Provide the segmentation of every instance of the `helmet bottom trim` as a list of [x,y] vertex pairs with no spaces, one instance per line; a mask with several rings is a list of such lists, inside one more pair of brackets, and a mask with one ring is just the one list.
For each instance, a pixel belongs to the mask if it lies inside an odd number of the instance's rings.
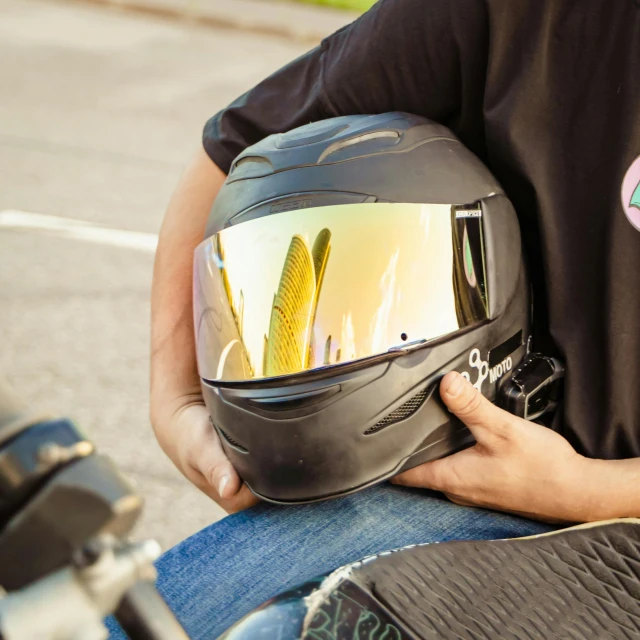
[[474,445],[475,440],[468,428],[464,426],[455,432],[444,437],[415,452],[406,458],[400,461],[396,467],[384,475],[352,488],[336,493],[318,496],[309,499],[283,500],[264,495],[254,490],[247,481],[247,486],[256,497],[271,504],[286,505],[296,505],[311,504],[327,500],[341,498],[366,489],[381,483],[403,472],[425,463],[460,451]]

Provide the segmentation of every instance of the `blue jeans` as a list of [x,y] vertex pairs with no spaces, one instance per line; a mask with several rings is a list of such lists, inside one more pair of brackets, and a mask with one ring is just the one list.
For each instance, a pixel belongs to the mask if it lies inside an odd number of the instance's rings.
[[[371,554],[416,543],[471,539],[494,539],[520,537],[554,530],[551,525],[480,509],[456,506],[438,494],[384,484],[344,498],[310,505],[285,507],[263,504],[215,523],[164,554],[157,563],[160,591],[194,640],[212,640],[250,611],[278,593],[345,564]],[[110,620],[111,638],[124,638]]]

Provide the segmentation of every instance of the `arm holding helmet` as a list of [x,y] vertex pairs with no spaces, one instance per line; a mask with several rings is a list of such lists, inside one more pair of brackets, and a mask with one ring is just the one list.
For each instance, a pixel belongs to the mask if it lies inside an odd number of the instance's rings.
[[615,518],[640,516],[640,459],[618,460],[595,460],[579,455],[565,438],[550,429],[520,418],[495,406],[459,374],[451,373],[443,378],[440,388],[441,397],[450,410],[466,424],[477,440],[476,445],[452,456],[423,464],[396,477],[393,482],[400,485],[439,490],[457,504],[482,507],[511,513],[534,519],[557,523],[590,522]]
[[160,445],[181,472],[194,484],[228,511],[244,509],[257,501],[242,482],[223,452],[218,437],[209,422],[209,415],[203,403],[196,364],[192,306],[192,268],[194,248],[201,242],[211,205],[226,176],[201,149],[196,154],[187,168],[170,202],[161,228],[155,262],[152,291],[151,364],[151,421]]
[[[373,82],[373,76],[378,76],[385,52],[382,47],[362,47],[362,39],[377,30],[393,31],[400,38],[407,39],[412,29],[417,39],[422,33],[408,18],[407,7],[419,8],[419,0],[387,0],[374,12],[367,14],[353,25],[328,38],[319,46],[264,80],[210,120],[205,127],[202,148],[195,156],[183,176],[170,202],[161,228],[154,269],[152,293],[151,421],[161,447],[186,477],[225,509],[236,512],[256,502],[224,454],[202,399],[195,354],[192,293],[193,251],[203,239],[206,222],[213,202],[235,157],[245,148],[275,132],[286,131],[310,121],[321,120],[336,114],[334,110],[384,112],[393,99],[392,88],[381,82]],[[452,109],[444,91],[438,91],[438,110]],[[417,108],[420,93],[415,89],[405,109]],[[367,104],[345,104],[349,96],[364,100]],[[439,14],[445,13],[445,2],[433,2]],[[387,19],[390,12],[405,19],[399,23]],[[327,96],[326,83],[330,79],[332,98]],[[405,49],[407,60],[413,59],[411,52]],[[365,77],[361,70],[366,67],[369,74]]]
[[[151,421],[161,447],[183,474],[200,489],[227,510],[233,512],[246,508],[257,502],[224,454],[218,436],[209,421],[209,414],[204,404],[197,368],[193,320],[193,252],[204,238],[205,226],[214,200],[223,184],[232,161],[244,148],[276,131],[294,128],[307,120],[319,120],[328,117],[320,92],[322,52],[318,47],[266,79],[209,121],[204,129],[203,144],[186,170],[170,202],[160,231],[153,276],[151,318]],[[288,99],[289,109],[283,109],[282,87],[291,85],[291,77],[304,79],[297,83],[297,93]]]
[[[460,130],[470,132],[466,143],[473,147],[473,123],[481,115],[484,60],[489,44],[482,26],[487,20],[485,4],[478,0],[463,0],[463,6],[447,0],[382,0],[360,19],[324,40],[322,44],[258,84],[207,123],[204,133],[204,151],[198,152],[172,198],[160,234],[153,279],[152,306],[151,419],[161,446],[186,477],[225,508],[234,512],[255,502],[224,454],[215,431],[211,428],[203,401],[196,367],[192,311],[192,261],[194,248],[201,242],[210,207],[235,157],[249,146],[274,133],[288,131],[303,124],[341,115],[382,113],[395,110],[419,113],[445,124],[454,118]],[[459,109],[463,96],[468,108]],[[463,85],[468,96],[460,95]]]

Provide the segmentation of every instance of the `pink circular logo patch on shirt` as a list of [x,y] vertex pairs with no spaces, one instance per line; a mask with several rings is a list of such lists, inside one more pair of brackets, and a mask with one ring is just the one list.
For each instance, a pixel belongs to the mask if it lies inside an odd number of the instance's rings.
[[625,177],[622,188],[622,202],[625,213],[631,224],[640,232],[640,155],[630,167]]

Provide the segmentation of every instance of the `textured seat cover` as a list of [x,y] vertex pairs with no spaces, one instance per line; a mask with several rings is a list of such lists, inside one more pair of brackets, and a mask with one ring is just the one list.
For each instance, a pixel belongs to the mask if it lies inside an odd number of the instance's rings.
[[328,577],[317,593],[308,599],[309,607],[302,637],[315,640],[389,640],[451,638],[475,639],[484,638],[518,639],[557,638],[579,640],[640,638],[640,523],[632,520],[569,529],[547,535],[508,541],[460,542],[417,546],[378,556],[344,568]]

